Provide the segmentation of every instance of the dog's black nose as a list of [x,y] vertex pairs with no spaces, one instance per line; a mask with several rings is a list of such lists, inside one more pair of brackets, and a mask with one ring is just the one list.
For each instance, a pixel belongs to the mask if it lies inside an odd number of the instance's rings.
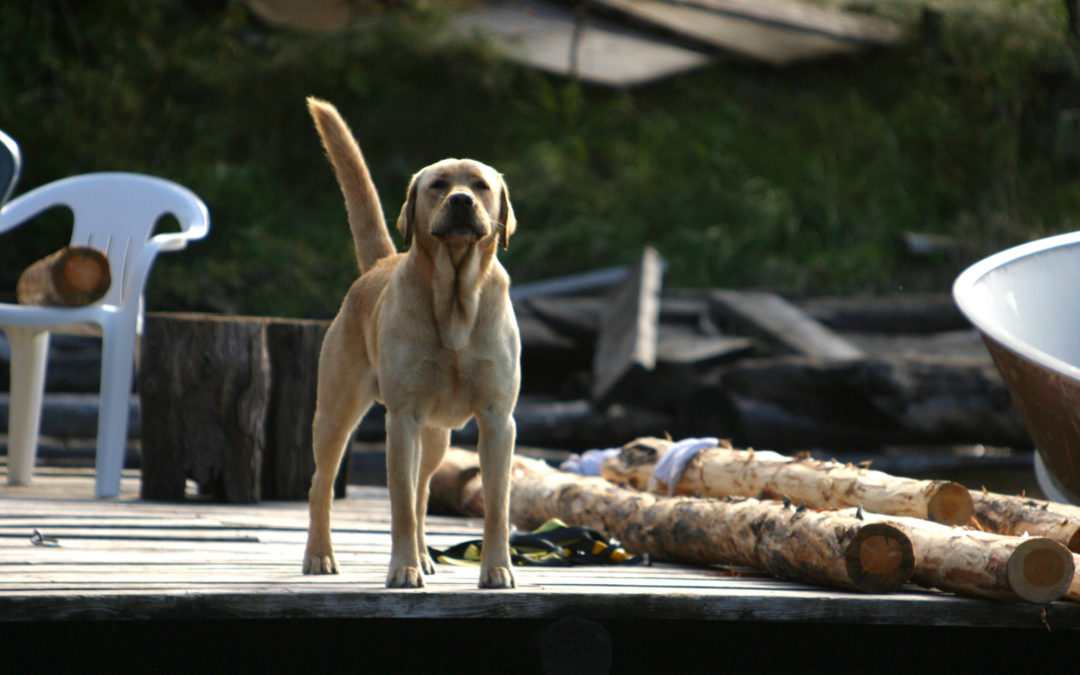
[[462,192],[452,194],[449,198],[449,202],[450,206],[456,209],[462,209],[471,208],[473,205],[473,199],[469,194]]

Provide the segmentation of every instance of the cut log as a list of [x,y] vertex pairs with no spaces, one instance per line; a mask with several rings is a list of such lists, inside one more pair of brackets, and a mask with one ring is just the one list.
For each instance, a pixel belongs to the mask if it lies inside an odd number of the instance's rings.
[[800,303],[800,308],[814,318],[835,331],[850,333],[919,334],[945,332],[971,329],[971,325],[959,310],[950,293],[898,293],[883,296],[821,297],[808,299]]
[[1076,575],[1073,554],[1060,543],[1044,537],[1014,537],[947,526],[918,519],[864,514],[865,520],[895,524],[911,539],[915,557],[915,569],[912,580],[922,585],[963,595],[1005,600],[1021,600],[1042,604],[1064,597]]
[[[1075,574],[1068,588],[1062,598],[1076,602],[1080,602],[1080,574]],[[1074,567],[1080,571],[1080,555],[1073,553],[1073,559]]]
[[[769,451],[737,450],[730,447],[716,447],[701,451],[688,462],[675,489],[674,494],[724,498],[731,496],[764,496],[775,499],[784,496],[813,508],[857,506],[876,513],[915,517],[951,525],[968,523],[973,511],[972,498],[968,490],[958,483],[939,480],[918,480],[899,477],[834,461],[819,461],[806,456],[790,457]],[[608,460],[602,467],[600,475],[616,483],[625,482],[638,489],[646,489],[656,463],[672,444],[661,439],[640,439],[624,447],[619,457]],[[653,492],[668,493],[670,486],[657,479]]]
[[982,491],[972,490],[974,505],[974,521],[980,529],[1001,534],[1019,536],[1025,535],[1046,537],[1061,543],[1071,551],[1080,553],[1080,508],[1059,503]]
[[992,361],[986,360],[910,357],[894,357],[855,362],[824,362],[801,356],[743,360],[729,367],[722,380],[734,407],[739,423],[733,440],[740,446],[767,447],[778,450],[817,447],[867,449],[886,444],[911,444],[982,443],[1007,446],[1030,445],[1030,439]]
[[[896,590],[911,577],[914,562],[910,540],[896,527],[887,523],[867,523],[850,516],[752,499],[724,501],[683,497],[662,498],[618,487],[603,479],[581,477],[553,470],[542,463],[518,458],[514,464],[511,498],[511,518],[519,528],[532,529],[552,518],[606,532],[621,540],[626,549],[648,553],[657,559],[703,564],[727,563],[753,566],[783,578],[853,590],[884,592]],[[477,490],[478,476],[465,483],[467,495]]]
[[[311,426],[315,407],[318,354],[329,322],[195,314],[154,313],[147,316],[139,389],[143,419],[143,495],[145,499],[183,500],[183,481],[189,477],[199,483],[200,491],[221,502],[254,502],[263,499],[306,499],[314,469],[311,439]],[[344,466],[335,482],[335,496],[345,497],[348,475]]]
[[17,282],[16,294],[19,304],[72,307],[88,305],[102,298],[111,286],[111,276],[108,258],[99,250],[86,246],[68,246],[33,263],[22,273]]
[[[312,425],[316,403],[318,361],[324,335],[329,325],[328,321],[281,319],[249,319],[253,321],[265,321],[271,388],[266,419],[267,428],[262,475],[262,499],[306,500],[315,468],[312,447]],[[345,498],[348,474],[346,453],[335,484],[335,497]]]
[[[923,585],[968,596],[1046,603],[1071,594],[1080,601],[1080,583],[1074,583],[1076,566],[1073,555],[1059,543],[1040,537],[1011,537],[947,526],[920,519],[868,513],[859,508],[817,510],[749,499],[723,501],[680,497],[661,498],[620,488],[599,480],[559,472],[536,460],[514,458],[510,516],[519,527],[528,528],[551,517],[605,531],[621,540],[628,549],[647,552],[659,559],[704,564],[723,562],[751,565],[783,577],[849,588],[851,576],[861,579],[859,587],[872,577],[909,566],[914,581]],[[443,473],[442,489],[450,489],[455,511],[475,516],[482,514],[481,483],[475,453],[452,449],[436,476]],[[864,538],[844,552],[845,570],[842,574],[835,565],[840,531],[861,525]],[[823,548],[832,552],[822,562]],[[870,525],[889,526],[883,531]],[[809,569],[816,559],[819,567]]]

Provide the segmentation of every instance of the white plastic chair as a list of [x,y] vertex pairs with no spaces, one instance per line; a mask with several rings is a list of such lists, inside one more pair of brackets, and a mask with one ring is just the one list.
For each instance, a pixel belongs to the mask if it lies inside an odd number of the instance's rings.
[[[8,434],[8,468],[10,485],[29,484],[35,461],[47,355],[50,333],[99,335],[103,339],[96,464],[96,495],[105,498],[118,495],[126,441],[136,344],[142,330],[143,294],[147,275],[158,252],[182,250],[190,240],[202,239],[209,230],[209,214],[203,202],[190,190],[166,180],[132,173],[100,173],[75,176],[44,185],[20,196],[0,208],[0,235],[53,207],[67,206],[75,216],[71,244],[92,246],[107,253],[113,282],[104,298],[92,305],[74,308],[41,307],[0,303],[0,327],[8,336],[11,349],[11,393]],[[181,231],[151,235],[160,219],[169,213],[179,221]]]
[[0,130],[0,204],[4,203],[10,196],[19,177],[21,169],[21,155],[18,145],[12,138]]

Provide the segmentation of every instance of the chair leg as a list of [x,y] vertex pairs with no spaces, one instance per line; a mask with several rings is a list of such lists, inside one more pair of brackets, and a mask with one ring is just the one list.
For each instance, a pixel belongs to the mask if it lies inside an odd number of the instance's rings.
[[10,485],[28,485],[31,481],[36,456],[50,332],[39,328],[8,326],[6,330],[11,349],[10,396],[8,434],[8,481]]
[[96,495],[101,498],[111,498],[119,494],[127,438],[136,337],[134,326],[115,325],[104,327],[102,351],[101,389],[100,393],[96,463]]

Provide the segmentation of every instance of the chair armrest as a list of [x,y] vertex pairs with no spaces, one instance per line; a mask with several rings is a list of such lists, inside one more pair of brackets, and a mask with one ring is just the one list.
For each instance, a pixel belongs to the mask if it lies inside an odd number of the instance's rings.
[[197,233],[194,237],[190,231],[158,234],[154,236],[148,241],[144,250],[153,249],[154,255],[158,252],[163,251],[177,251],[186,248],[189,241],[202,238],[206,233],[205,228],[201,233]]
[[208,232],[208,226],[204,224],[184,231],[157,234],[149,239],[142,250],[138,259],[132,264],[131,273],[128,277],[128,287],[124,292],[142,294],[151,268],[158,253],[183,250],[189,241],[204,238]]

